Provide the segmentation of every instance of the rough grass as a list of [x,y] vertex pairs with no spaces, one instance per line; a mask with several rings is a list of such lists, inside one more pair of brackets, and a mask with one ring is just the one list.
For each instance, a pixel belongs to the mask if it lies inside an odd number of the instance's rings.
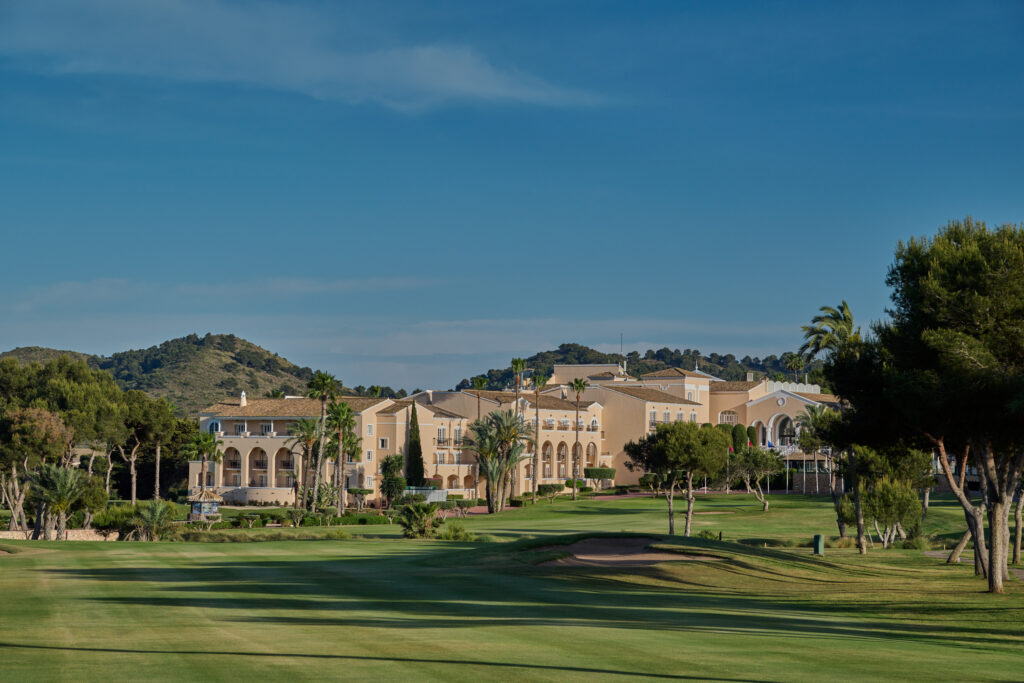
[[[0,680],[105,680],[114,678],[200,680],[364,678],[382,680],[409,680],[689,678],[703,680],[857,680],[904,678],[1021,679],[1024,593],[1013,579],[1005,596],[989,596],[967,566],[948,566],[910,550],[879,551],[862,558],[852,550],[831,550],[821,559],[802,548],[763,548],[731,542],[741,538],[805,539],[814,533],[830,533],[828,501],[804,499],[775,500],[768,515],[748,511],[746,502],[722,497],[704,503],[735,514],[700,517],[701,527],[722,530],[726,541],[655,537],[656,548],[724,557],[717,563],[679,562],[632,568],[549,567],[538,564],[565,552],[558,548],[593,533],[657,535],[664,530],[664,501],[637,499],[510,510],[500,517],[465,519],[466,529],[498,536],[507,543],[475,543],[356,537],[336,542],[271,541],[262,543],[4,543],[3,549],[28,548],[24,553],[0,555],[0,591],[4,629],[0,639]],[[933,532],[956,535],[955,509],[943,510],[929,514]]]

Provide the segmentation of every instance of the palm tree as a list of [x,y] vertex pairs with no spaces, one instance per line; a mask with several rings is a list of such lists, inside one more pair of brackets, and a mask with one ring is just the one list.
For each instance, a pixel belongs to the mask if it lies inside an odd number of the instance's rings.
[[314,445],[319,438],[320,426],[317,421],[309,418],[302,418],[290,424],[288,430],[293,438],[285,443],[291,447],[298,445],[303,449],[302,462],[298,476],[298,485],[301,490],[301,507],[305,508],[306,506],[308,492],[306,484],[306,473],[310,466],[310,461]]
[[338,516],[343,515],[346,504],[346,492],[344,467],[346,451],[345,446],[351,439],[356,427],[356,421],[355,414],[350,405],[343,402],[333,402],[328,406],[327,426],[336,434],[338,450],[334,481],[334,485],[338,492]]
[[200,489],[205,492],[210,460],[220,462],[224,453],[219,449],[223,445],[223,441],[218,440],[214,434],[207,432],[201,432],[193,435],[186,449],[191,457],[199,457],[201,460]]
[[[476,390],[477,404],[477,421],[481,419],[481,392],[487,385],[487,378],[481,375],[473,378],[472,383],[473,388]],[[479,460],[476,468],[475,469],[474,478],[475,496],[479,490],[480,469]]]
[[264,395],[266,398],[273,398],[278,399],[285,398],[286,396],[285,392],[280,389],[276,389],[272,390],[268,390]]
[[799,349],[798,354],[812,359],[820,353],[834,354],[845,344],[860,341],[860,327],[855,328],[853,316],[847,303],[844,299],[838,307],[823,306],[819,309],[821,313],[813,318],[810,325],[801,326],[804,333],[804,343]]
[[[69,510],[84,492],[83,481],[83,471],[76,469],[64,468],[44,462],[29,478],[39,497],[45,505],[50,515],[56,513],[57,517],[56,531],[57,540],[66,539],[67,533],[67,521]],[[36,525],[42,524],[42,520],[37,518]]]
[[790,354],[785,361],[785,367],[794,374],[794,382],[799,383],[798,373],[803,369],[804,365],[803,357],[799,354]]
[[536,431],[533,462],[533,474],[532,491],[533,503],[537,502],[539,469],[540,463],[540,422],[539,415],[540,393],[548,381],[548,377],[535,370],[532,376],[534,386],[535,398],[535,411]]
[[510,477],[519,463],[528,457],[524,452],[525,444],[531,441],[530,431],[520,415],[513,411],[496,411],[491,413],[484,419],[476,421],[470,425],[471,436],[466,438],[467,444],[477,453],[481,474],[487,481],[487,501],[489,513],[503,510]]
[[579,464],[580,456],[579,433],[580,429],[579,420],[580,404],[582,394],[588,386],[588,382],[582,378],[574,378],[569,387],[576,393],[576,405],[574,431],[575,429],[575,443],[573,451],[573,487],[572,500],[576,501],[579,475]]
[[159,541],[161,537],[173,528],[173,507],[165,501],[155,500],[137,506],[135,516],[135,526],[142,540],[153,541]]
[[319,424],[319,448],[314,471],[312,488],[314,493],[311,503],[311,509],[315,506],[324,460],[325,432],[328,401],[336,399],[341,390],[341,383],[331,374],[317,370],[307,384],[307,397],[319,400],[321,404],[321,412]]
[[516,409],[518,412],[519,408],[519,398],[522,379],[522,375],[525,370],[526,364],[525,360],[521,358],[513,358],[511,362],[511,368],[515,376],[515,387]]

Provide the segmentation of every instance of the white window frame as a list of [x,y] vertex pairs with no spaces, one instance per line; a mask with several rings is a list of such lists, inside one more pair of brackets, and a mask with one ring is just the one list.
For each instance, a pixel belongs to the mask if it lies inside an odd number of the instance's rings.
[[369,462],[373,462],[373,458],[374,452],[373,450],[367,450],[366,453],[366,461]]
[[374,425],[371,423],[366,425],[367,431],[367,436],[374,436]]
[[379,437],[379,450],[387,450],[389,447],[389,439],[386,437]]
[[221,426],[219,421],[215,420],[209,423],[208,428],[208,433],[214,433],[221,432]]

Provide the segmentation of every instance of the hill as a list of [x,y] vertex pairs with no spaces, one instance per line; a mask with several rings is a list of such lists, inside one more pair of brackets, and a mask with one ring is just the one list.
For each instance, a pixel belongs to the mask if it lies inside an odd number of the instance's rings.
[[202,408],[224,398],[244,391],[253,396],[262,396],[267,392],[277,390],[289,394],[301,393],[312,374],[311,368],[298,366],[279,356],[234,335],[192,334],[145,349],[120,352],[107,357],[40,347],[22,347],[0,354],[0,358],[13,357],[24,363],[45,362],[62,355],[68,355],[85,362],[92,367],[109,372],[123,389],[139,389],[155,396],[167,398],[182,415],[194,415]]
[[[722,355],[715,352],[705,356],[695,349],[673,350],[666,347],[658,350],[648,350],[642,355],[634,350],[625,355],[603,353],[589,347],[573,343],[566,343],[553,350],[541,352],[525,359],[527,368],[538,370],[550,376],[554,364],[602,364],[626,362],[627,372],[631,375],[637,377],[650,372],[675,367],[686,369],[696,368],[728,381],[744,380],[748,372],[752,372],[758,378],[765,376],[774,379],[793,379],[793,372],[787,368],[786,361],[795,354],[788,352],[779,356],[771,355],[764,358],[746,356],[739,360],[732,354]],[[488,389],[500,389],[512,386],[514,379],[511,367],[489,370],[482,375],[488,380]],[[824,385],[824,379],[821,372],[821,361],[814,361],[798,374],[802,380],[805,371],[810,381]],[[469,379],[463,379],[455,388],[463,389],[472,387]]]

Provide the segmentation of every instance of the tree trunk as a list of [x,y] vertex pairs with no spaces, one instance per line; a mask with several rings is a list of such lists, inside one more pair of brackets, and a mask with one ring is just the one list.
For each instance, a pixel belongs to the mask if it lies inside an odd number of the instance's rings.
[[343,452],[344,436],[344,432],[339,432],[339,445],[335,471],[335,484],[338,496],[337,513],[339,517],[343,516],[347,501],[347,493],[344,469],[345,457]]
[[841,492],[839,486],[838,476],[835,465],[834,458],[830,462],[830,490],[836,515],[837,526],[840,538],[846,538],[846,525],[841,514]]
[[573,482],[573,488],[572,499],[574,502],[577,498],[577,486],[579,475],[578,469],[579,431],[579,422],[580,394],[577,393],[574,429],[575,433],[575,443],[572,454],[573,466],[572,472]]
[[92,471],[96,454],[94,450],[90,456],[88,463],[87,470],[87,474],[92,477]]
[[988,579],[989,592],[994,593],[1004,593],[1003,583],[1007,569],[1008,527],[1009,506],[1002,500],[992,500],[988,512],[989,525],[991,537],[991,546],[989,550]]
[[888,548],[887,534],[883,534],[879,527],[877,519],[873,521],[873,525],[877,536],[884,549]]
[[56,530],[56,540],[67,540],[67,511],[62,509],[57,515]]
[[674,484],[667,489],[665,493],[668,505],[669,525],[669,535],[675,535],[674,518],[674,504],[673,497],[674,489]]
[[1012,561],[1015,565],[1020,563],[1021,548],[1022,542],[1022,527],[1024,527],[1024,508],[1022,508],[1022,502],[1024,502],[1024,492],[1019,492],[1014,511],[1015,525],[1014,536],[1013,557]]
[[762,504],[762,512],[767,512],[769,507],[769,503],[762,489],[759,479],[755,481],[755,487],[757,491],[757,496]]
[[36,503],[36,513],[33,527],[32,540],[40,540],[43,536],[43,530],[45,526],[45,505],[41,500]]
[[964,533],[947,558],[946,563],[948,564],[959,563],[961,555],[972,535],[972,531],[968,528]]
[[107,467],[105,479],[105,487],[108,498],[110,495],[111,485],[110,481],[113,467],[113,449],[108,453],[107,460]]
[[326,398],[321,398],[321,413],[318,432],[319,436],[318,451],[316,465],[314,472],[310,510],[315,511],[316,504],[319,490],[319,486],[324,459],[325,434],[327,403]]
[[819,495],[820,492],[819,487],[819,474],[817,464],[817,459],[818,453],[816,450],[813,456],[814,479],[815,487],[815,495]]
[[966,518],[969,530],[971,534],[974,545],[974,556],[975,574],[978,576],[987,576],[988,556],[984,530],[984,522],[985,508],[976,508],[972,506],[971,511],[965,511]]
[[154,499],[157,500],[161,499],[160,492],[160,477],[161,455],[161,443],[158,441],[155,445],[155,474],[154,495]]
[[132,506],[137,503],[137,482],[136,459],[133,455],[130,462],[131,493]]
[[930,494],[931,488],[926,486],[923,493],[922,510],[922,520],[927,516],[930,499]]
[[894,526],[894,530],[898,535],[901,541],[907,540],[907,535],[901,524],[902,523],[897,522]]
[[534,505],[537,501],[537,492],[539,477],[540,456],[541,442],[539,412],[540,392],[538,387],[536,394],[536,404],[535,408],[536,428],[536,442],[534,446],[533,468],[532,466],[533,475],[532,490]]
[[689,537],[691,533],[692,522],[695,498],[693,490],[693,476],[691,472],[687,472],[686,478],[687,494],[687,506],[686,515],[684,536]]
[[87,530],[91,528],[91,523],[94,516],[92,511],[87,509],[83,511],[83,523],[82,528]]
[[861,500],[860,481],[859,473],[857,470],[858,465],[856,457],[851,453],[849,459],[854,499],[858,549],[860,554],[867,554],[867,548],[864,517]]

